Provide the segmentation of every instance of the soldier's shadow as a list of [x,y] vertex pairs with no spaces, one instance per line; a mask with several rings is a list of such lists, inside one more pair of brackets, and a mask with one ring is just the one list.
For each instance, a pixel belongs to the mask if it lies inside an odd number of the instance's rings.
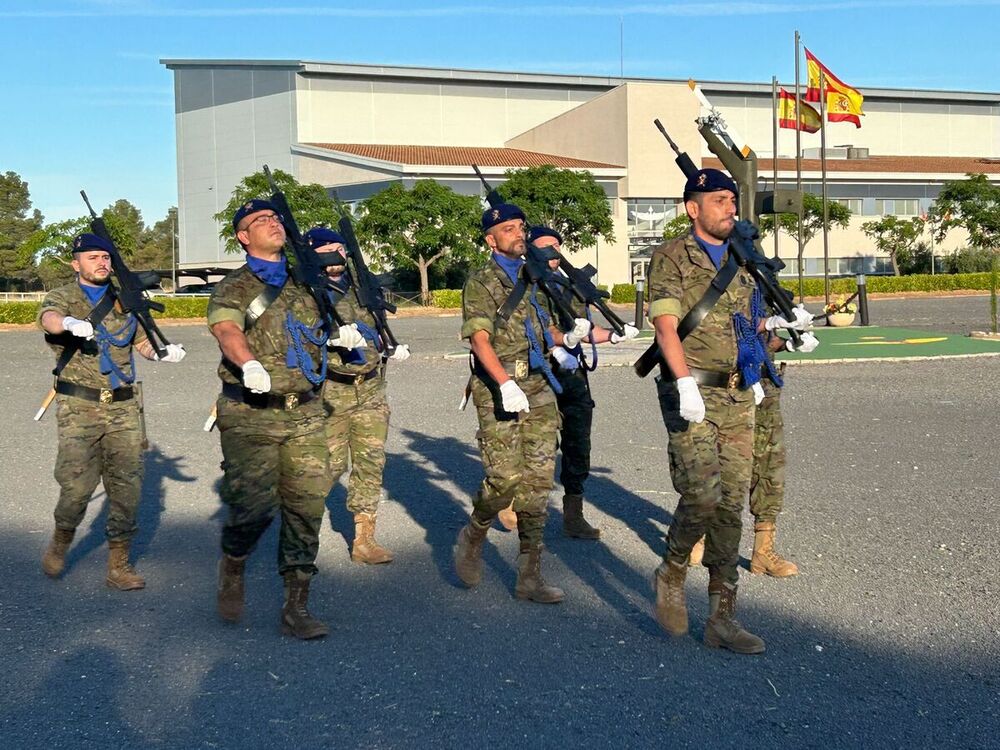
[[[182,456],[168,457],[156,444],[144,452],[144,476],[136,520],[138,530],[133,540],[132,555],[133,560],[138,559],[149,545],[159,528],[162,514],[165,509],[166,481],[191,482],[198,480],[196,476],[184,474],[181,470],[184,460]],[[72,546],[66,560],[67,571],[106,543],[106,526],[111,503],[102,485],[100,491],[92,497],[90,503],[100,502],[101,508],[88,527],[86,535]]]
[[[431,549],[432,558],[441,578],[453,586],[464,587],[454,573],[453,552],[458,532],[467,523],[471,509],[461,498],[472,498],[477,491],[483,475],[479,454],[473,447],[453,437],[437,437],[402,428],[401,435],[409,441],[407,454],[395,453],[389,457],[384,483],[391,497],[405,507],[410,517],[424,529],[424,539]],[[494,544],[503,538],[494,525],[483,548],[483,559],[486,567],[498,574],[506,584],[513,588],[516,570],[501,555]],[[456,485],[460,495],[455,498],[454,491],[444,486],[449,483]]]

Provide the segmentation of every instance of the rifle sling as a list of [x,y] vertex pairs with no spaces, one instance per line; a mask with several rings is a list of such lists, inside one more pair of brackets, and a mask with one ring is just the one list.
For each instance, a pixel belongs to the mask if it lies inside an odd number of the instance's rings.
[[[112,288],[109,284],[108,290],[91,310],[85,318],[95,328],[101,323],[114,306],[117,300]],[[84,341],[78,337],[72,336],[64,347],[52,372],[55,378],[57,379],[76,353],[82,348]]]
[[245,313],[244,333],[249,331],[257,321],[273,303],[277,299],[284,287],[284,283],[280,286],[268,284],[265,284],[265,289],[252,300]]
[[497,311],[497,318],[502,320],[505,324],[509,320],[514,311],[520,303],[527,290],[528,285],[524,280],[523,275],[519,275],[518,279],[512,291],[508,296],[504,303]]

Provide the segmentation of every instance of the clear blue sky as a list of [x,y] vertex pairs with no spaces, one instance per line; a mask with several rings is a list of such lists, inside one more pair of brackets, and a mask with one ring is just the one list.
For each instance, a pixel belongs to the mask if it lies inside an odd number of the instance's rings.
[[624,26],[624,69],[625,75],[767,82],[773,74],[786,81],[794,77],[793,33],[798,28],[806,45],[844,81],[855,86],[999,91],[996,33],[1000,27],[1000,0],[796,2],[633,2],[610,0],[536,4],[429,0],[356,0],[352,2],[302,0],[265,4],[257,0],[191,0],[182,3],[145,0],[0,0],[0,93],[0,171],[13,170],[29,183],[34,204],[51,222],[84,214],[77,190],[85,187],[96,207],[124,197],[137,205],[150,225],[176,203],[176,186],[172,75],[158,61],[162,58],[232,58],[287,59],[609,75],[619,75],[619,20]]

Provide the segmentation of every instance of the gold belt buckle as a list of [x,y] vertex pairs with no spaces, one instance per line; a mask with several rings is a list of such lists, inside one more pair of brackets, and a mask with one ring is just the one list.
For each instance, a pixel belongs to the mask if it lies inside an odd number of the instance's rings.
[[740,375],[738,371],[734,371],[729,374],[728,385],[728,389],[734,389],[738,388],[740,379]]
[[290,410],[296,408],[299,404],[299,395],[296,393],[289,393],[284,395],[284,406],[285,410]]
[[354,379],[354,385],[359,386],[365,382],[365,374],[357,374]]
[[113,402],[113,390],[104,388],[100,390],[99,402],[102,404],[109,404]]
[[515,380],[523,380],[527,378],[529,373],[529,362],[521,360],[515,360],[514,377]]

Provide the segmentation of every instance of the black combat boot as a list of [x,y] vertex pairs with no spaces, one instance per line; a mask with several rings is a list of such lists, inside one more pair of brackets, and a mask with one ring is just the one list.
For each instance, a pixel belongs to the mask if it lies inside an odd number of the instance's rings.
[[237,557],[224,554],[219,564],[217,598],[217,607],[219,615],[228,622],[238,622],[243,614],[244,604],[244,573],[247,556]]
[[725,648],[739,654],[757,654],[765,651],[765,643],[761,638],[746,631],[735,618],[737,586],[724,581],[719,578],[711,577],[709,584],[709,616],[705,627],[704,644],[712,648]]
[[311,615],[307,608],[311,576],[307,575],[301,575],[294,570],[284,575],[285,597],[284,605],[281,616],[281,627],[283,635],[290,635],[303,640],[313,639],[327,636],[330,630],[325,623]]
[[581,539],[596,540],[600,535],[600,530],[590,525],[583,516],[583,496],[576,494],[565,494],[563,498],[563,534],[568,537]]

